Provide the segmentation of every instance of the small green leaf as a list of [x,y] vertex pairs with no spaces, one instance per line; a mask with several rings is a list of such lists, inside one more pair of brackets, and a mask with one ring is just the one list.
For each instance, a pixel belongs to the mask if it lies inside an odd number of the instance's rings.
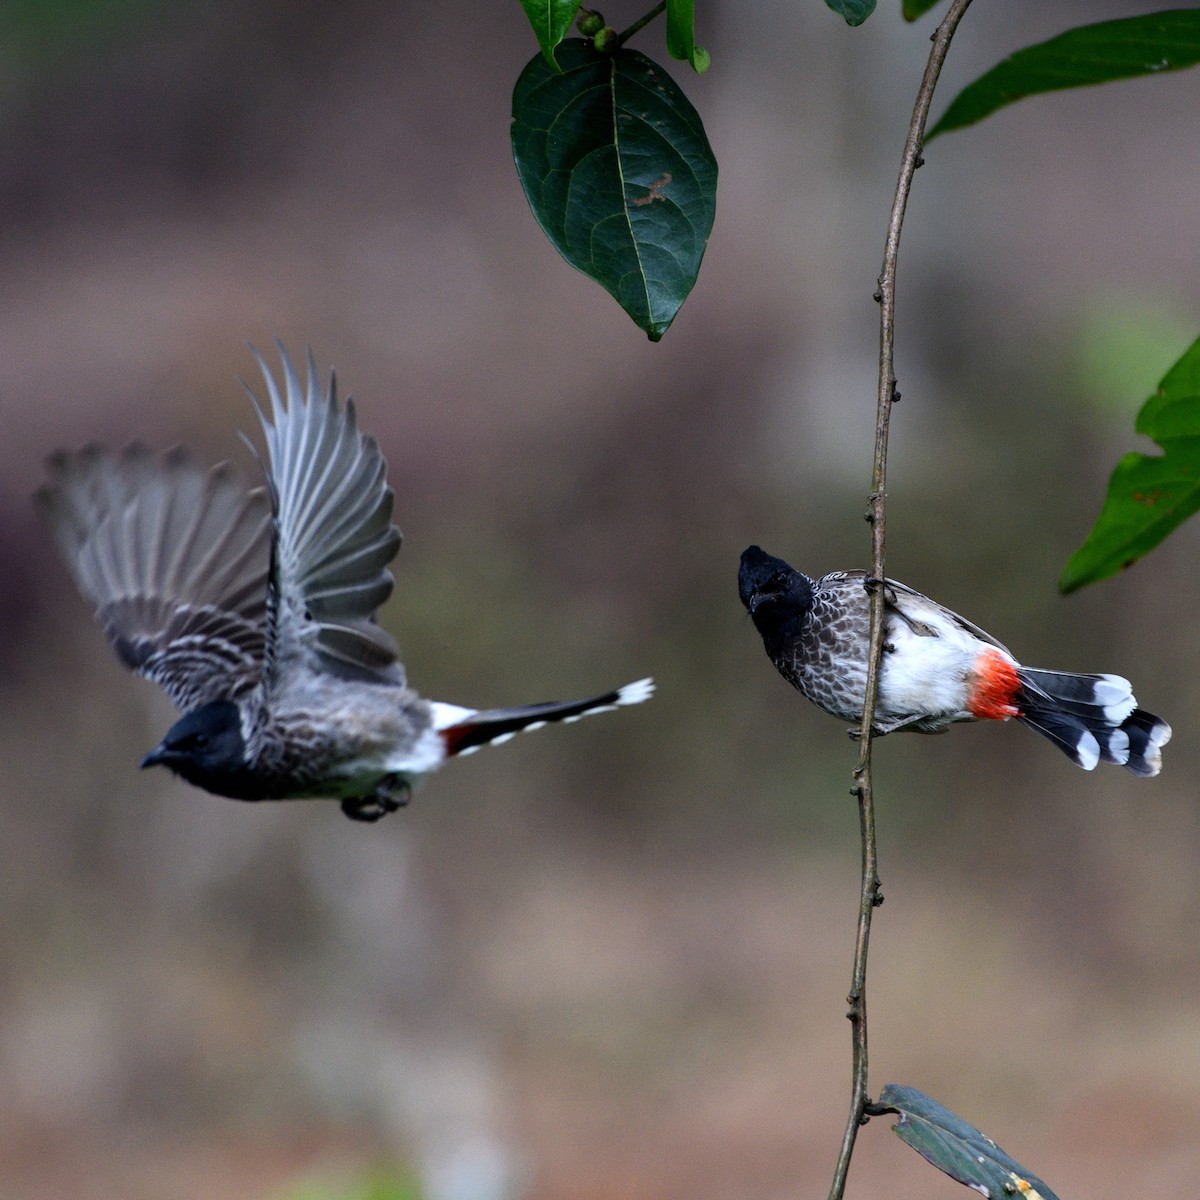
[[900,1118],[893,1127],[895,1133],[943,1173],[992,1200],[1058,1200],[1053,1192],[978,1130],[918,1090],[906,1086],[889,1084],[884,1088],[879,1101],[880,1106],[897,1112]]
[[559,46],[562,74],[555,74],[539,56],[529,62],[516,83],[513,98],[512,144],[517,171],[533,214],[559,253],[571,264],[605,287],[652,340],[659,341],[694,285],[715,215],[717,167],[699,116],[664,69],[634,50],[601,56],[585,42],[573,38]]
[[1126,454],[1118,463],[1111,477],[1104,506],[1085,542],[1069,559],[1058,584],[1065,593],[1112,575],[1146,554],[1200,508],[1200,339],[1196,340],[1163,378],[1154,394],[1144,403],[1136,422],[1136,431],[1152,438],[1165,452],[1161,455]]
[[836,13],[844,18],[847,24],[854,26],[861,25],[871,14],[875,10],[876,0],[825,0],[828,7]]
[[533,29],[545,60],[556,72],[560,69],[554,51],[566,36],[580,6],[581,0],[520,0]]
[[940,0],[902,0],[902,14],[904,19],[911,22],[917,19],[937,4]]
[[708,70],[711,59],[707,51],[694,44],[694,0],[667,0],[666,8],[667,24],[666,42],[669,54],[676,59],[689,62],[698,75]]
[[1018,51],[962,90],[926,137],[926,142],[941,133],[973,124],[1000,108],[1030,95],[1188,68],[1200,62],[1200,9],[1192,8],[1121,19],[1075,28],[1047,41]]

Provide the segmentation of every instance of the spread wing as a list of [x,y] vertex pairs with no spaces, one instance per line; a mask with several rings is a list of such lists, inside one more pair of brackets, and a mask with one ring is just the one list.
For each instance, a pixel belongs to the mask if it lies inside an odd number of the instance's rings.
[[263,358],[255,353],[263,373],[270,402],[269,418],[254,400],[266,437],[274,519],[274,537],[269,594],[268,672],[271,680],[298,663],[343,676],[403,684],[404,675],[394,640],[375,623],[374,612],[389,596],[395,583],[388,566],[400,547],[401,534],[391,520],[395,495],[386,482],[386,465],[375,439],[358,431],[352,400],[339,409],[333,377],[327,392],[320,388],[310,351],[306,386],[302,384],[292,361],[279,345],[285,387],[282,395]]
[[270,538],[270,511],[263,489],[250,491],[227,464],[207,471],[179,449],[161,458],[137,444],[115,453],[92,445],[76,454],[58,453],[47,463],[51,478],[35,498],[50,523],[59,548],[82,594],[96,606],[97,618],[122,661],[133,671],[160,684],[175,704],[185,712],[214,699],[238,697],[260,682],[265,654],[267,579]]
[[[1011,657],[1011,652],[998,640],[977,625],[912,588],[888,578],[886,601],[887,608],[903,621],[919,636],[939,636],[935,625],[928,624],[928,618],[939,615],[944,619],[948,619],[981,640],[996,647]],[[860,569],[835,573],[836,578],[859,587],[863,587],[868,574]]]

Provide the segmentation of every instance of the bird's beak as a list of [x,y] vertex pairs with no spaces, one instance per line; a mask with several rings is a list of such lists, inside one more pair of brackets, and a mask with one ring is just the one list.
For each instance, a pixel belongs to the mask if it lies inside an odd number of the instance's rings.
[[144,756],[140,763],[140,768],[143,769],[164,763],[167,756],[163,747],[161,744]]

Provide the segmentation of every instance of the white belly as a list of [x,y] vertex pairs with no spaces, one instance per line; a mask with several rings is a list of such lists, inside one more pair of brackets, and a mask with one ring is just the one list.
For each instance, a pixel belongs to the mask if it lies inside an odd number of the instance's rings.
[[888,648],[884,652],[878,704],[878,720],[880,724],[921,717],[923,726],[939,728],[953,722],[974,719],[968,707],[968,698],[976,662],[984,647],[977,638],[951,622],[938,623],[936,637],[916,635],[902,620],[895,620],[888,632]]

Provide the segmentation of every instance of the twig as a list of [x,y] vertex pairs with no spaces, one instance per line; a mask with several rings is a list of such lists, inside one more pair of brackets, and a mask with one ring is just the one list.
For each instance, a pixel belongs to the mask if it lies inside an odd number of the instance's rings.
[[[872,734],[882,652],[885,598],[882,583],[873,587],[870,605],[870,646],[861,733],[852,791],[858,798],[862,847],[861,892],[848,1016],[852,1026],[852,1093],[849,1114],[829,1196],[831,1200],[842,1200],[858,1129],[869,1118],[866,974],[872,912],[883,901],[878,874],[872,778]],[[886,471],[891,408],[898,396],[894,368],[895,288],[900,237],[913,176],[921,161],[922,143],[934,90],[956,28],[972,0],[954,0],[945,18],[932,37],[933,44],[912,112],[888,226],[883,263],[875,299],[880,303],[879,381],[871,493],[867,518],[872,527],[872,576],[881,582],[885,577]]]
[[666,10],[666,0],[662,0],[655,7],[617,36],[618,44],[622,45],[630,38]]

